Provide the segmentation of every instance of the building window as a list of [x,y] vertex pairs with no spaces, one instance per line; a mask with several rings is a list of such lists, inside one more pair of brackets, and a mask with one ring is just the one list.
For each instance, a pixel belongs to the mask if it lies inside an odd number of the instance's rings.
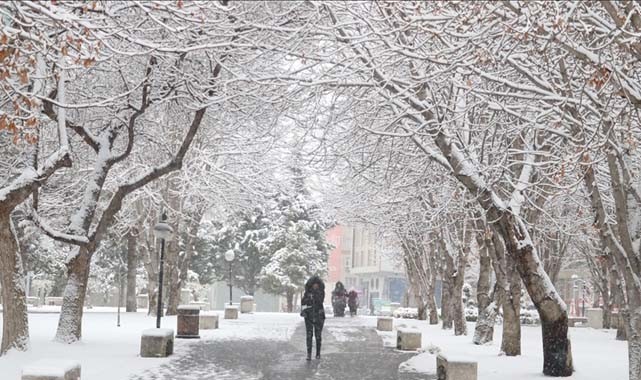
[[379,289],[379,279],[377,278],[375,282],[376,285],[376,289]]

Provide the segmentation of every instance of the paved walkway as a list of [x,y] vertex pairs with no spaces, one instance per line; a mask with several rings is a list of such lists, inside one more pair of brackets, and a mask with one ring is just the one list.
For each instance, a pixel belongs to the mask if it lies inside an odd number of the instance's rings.
[[301,380],[305,379],[324,380],[356,380],[360,379],[377,380],[410,380],[427,379],[418,375],[398,372],[398,365],[414,355],[383,347],[382,341],[373,328],[359,326],[348,318],[327,318],[323,334],[322,360],[305,361],[305,336],[304,325],[300,324],[289,342],[280,342],[261,339],[234,341],[204,341],[186,346],[189,351],[157,369],[132,378],[132,380],[224,380],[228,379],[243,380]]

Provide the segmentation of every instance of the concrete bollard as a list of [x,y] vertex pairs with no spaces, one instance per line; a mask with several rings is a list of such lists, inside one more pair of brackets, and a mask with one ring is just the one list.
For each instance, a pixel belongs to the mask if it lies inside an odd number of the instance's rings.
[[378,317],[377,320],[377,330],[382,331],[393,331],[393,318],[389,317]]
[[247,295],[240,297],[240,312],[243,313],[252,313],[254,308],[254,297],[252,296]]
[[407,328],[399,328],[397,331],[397,349],[402,350],[408,351],[412,351],[420,349],[422,345],[422,339],[421,332],[415,329]]
[[442,354],[438,354],[436,359],[437,369],[437,379],[442,380],[477,380],[478,372],[478,366],[477,362],[470,361],[463,358],[459,358],[447,357]]
[[174,331],[171,329],[150,329],[142,331],[141,344],[140,357],[166,357],[173,354],[174,340]]
[[600,308],[590,308],[586,310],[586,311],[588,326],[595,329],[602,329],[603,327],[603,310]]
[[207,313],[201,313],[200,316],[200,329],[205,330],[214,329],[218,329],[219,327],[219,318],[218,314],[213,313],[209,313],[205,312]]
[[81,380],[81,366],[79,362],[70,360],[48,359],[42,359],[31,364],[23,368],[21,379],[24,380]]
[[198,306],[182,305],[177,308],[178,313],[177,318],[177,331],[176,338],[189,339],[199,339],[199,321],[200,307]]
[[233,306],[229,305],[225,306],[224,317],[224,319],[238,319],[239,310],[237,306]]

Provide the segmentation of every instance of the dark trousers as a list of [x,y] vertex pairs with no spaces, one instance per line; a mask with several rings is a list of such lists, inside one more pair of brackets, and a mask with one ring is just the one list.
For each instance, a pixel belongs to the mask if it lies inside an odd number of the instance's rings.
[[324,319],[317,319],[313,321],[312,318],[305,318],[306,335],[307,351],[309,355],[311,355],[312,349],[312,344],[313,336],[317,337],[316,338],[316,352],[318,356],[320,354],[322,337],[322,331],[324,323]]

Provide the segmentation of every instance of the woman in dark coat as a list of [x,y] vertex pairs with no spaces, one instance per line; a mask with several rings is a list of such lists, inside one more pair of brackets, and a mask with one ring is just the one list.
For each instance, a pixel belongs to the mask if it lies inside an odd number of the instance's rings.
[[353,289],[351,289],[348,294],[348,305],[350,312],[350,316],[354,317],[357,313],[358,305],[358,293]]
[[312,348],[312,340],[314,335],[316,338],[316,359],[320,359],[321,342],[322,340],[321,336],[325,318],[324,306],[323,303],[325,295],[325,286],[322,280],[317,276],[313,276],[305,283],[305,291],[301,303],[301,314],[305,319],[307,346],[307,360],[311,360]]
[[344,312],[345,312],[347,292],[343,284],[339,280],[336,284],[335,288],[332,293],[332,305],[335,318],[336,317],[344,317]]

